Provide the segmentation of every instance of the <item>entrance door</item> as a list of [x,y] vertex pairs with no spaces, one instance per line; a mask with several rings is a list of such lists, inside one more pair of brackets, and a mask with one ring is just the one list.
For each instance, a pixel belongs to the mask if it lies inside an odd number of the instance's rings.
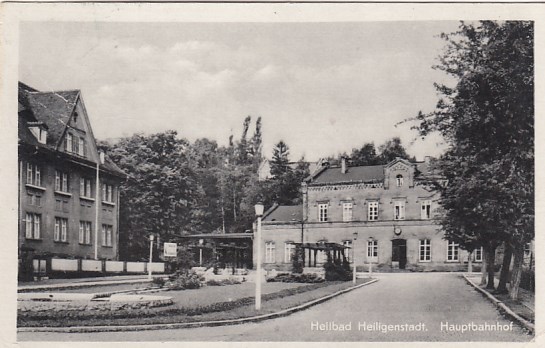
[[406,240],[404,239],[394,239],[396,240],[392,240],[392,261],[395,262],[399,262],[399,268],[401,269],[405,269],[406,264],[407,260],[406,255]]

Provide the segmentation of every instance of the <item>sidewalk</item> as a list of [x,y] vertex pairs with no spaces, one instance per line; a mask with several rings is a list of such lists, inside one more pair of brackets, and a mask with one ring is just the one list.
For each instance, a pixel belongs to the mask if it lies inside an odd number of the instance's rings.
[[[123,276],[116,276],[100,277],[84,278],[62,279],[50,279],[31,282],[18,282],[18,292],[39,291],[72,288],[76,288],[98,286],[117,284],[148,282],[148,275],[125,275]],[[153,275],[153,277],[157,277],[161,276],[166,277],[166,275]]]
[[[533,313],[535,313],[535,294],[530,291],[520,288],[519,289],[519,300],[520,304],[526,307]],[[481,277],[481,273],[472,273],[467,274],[468,278],[472,280],[476,285],[480,284]],[[495,277],[495,287],[497,287],[499,283],[499,279]]]

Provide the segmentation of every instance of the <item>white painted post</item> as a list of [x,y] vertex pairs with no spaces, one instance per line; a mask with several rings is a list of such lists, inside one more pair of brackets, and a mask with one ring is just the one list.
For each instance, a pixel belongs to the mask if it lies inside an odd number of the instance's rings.
[[152,265],[153,247],[154,235],[150,235],[150,253],[148,267],[148,280],[152,280]]
[[261,218],[263,214],[263,210],[264,208],[262,204],[256,204],[255,209],[257,217],[257,231],[256,238],[257,248],[256,277],[255,281],[256,286],[255,291],[255,309],[260,311],[261,307],[261,291],[262,293],[261,286],[262,277],[261,262],[262,255],[261,248]]

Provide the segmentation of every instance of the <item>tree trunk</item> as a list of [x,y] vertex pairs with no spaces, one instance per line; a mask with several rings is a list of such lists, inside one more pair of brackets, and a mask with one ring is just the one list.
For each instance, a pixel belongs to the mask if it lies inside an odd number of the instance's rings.
[[487,283],[486,288],[489,289],[495,289],[495,283],[494,285],[495,279],[494,269],[495,267],[495,252],[496,248],[494,247],[489,246],[486,254],[487,258]]
[[503,294],[508,293],[507,283],[508,283],[509,274],[511,261],[513,252],[512,253],[512,248],[508,243],[504,243],[504,252],[503,261],[501,269],[499,284],[497,288],[497,292]]
[[512,300],[518,300],[519,290],[521,279],[524,257],[524,245],[518,245],[513,248],[514,260],[513,269],[511,278],[509,295]]
[[486,285],[487,279],[487,255],[488,253],[486,249],[484,248],[483,247],[483,252],[481,264],[481,280],[480,285]]

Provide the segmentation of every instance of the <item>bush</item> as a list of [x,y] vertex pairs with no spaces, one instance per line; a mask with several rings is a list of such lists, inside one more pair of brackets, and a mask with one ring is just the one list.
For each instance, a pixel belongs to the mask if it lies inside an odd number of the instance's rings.
[[347,281],[352,279],[352,276],[348,262],[342,262],[344,263],[336,262],[332,262],[329,256],[328,261],[324,264],[325,274],[325,279],[328,281]]
[[302,274],[298,274],[280,273],[275,277],[267,279],[267,282],[275,282],[298,283],[320,283],[325,281],[323,278],[316,274],[312,273]]
[[154,277],[152,281],[153,284],[159,286],[161,288],[165,285],[165,281],[164,278],[160,277]]
[[207,281],[206,284],[208,286],[219,286],[232,285],[241,284],[242,282],[234,278],[230,278],[228,279],[216,280],[212,279]]
[[303,248],[298,245],[297,245],[295,249],[295,251],[292,263],[292,273],[303,274],[304,262],[303,260],[304,252]]
[[175,274],[169,277],[169,282],[165,285],[171,290],[197,289],[201,287],[204,281],[204,277],[198,275],[195,271],[191,270],[182,270],[175,273]]

